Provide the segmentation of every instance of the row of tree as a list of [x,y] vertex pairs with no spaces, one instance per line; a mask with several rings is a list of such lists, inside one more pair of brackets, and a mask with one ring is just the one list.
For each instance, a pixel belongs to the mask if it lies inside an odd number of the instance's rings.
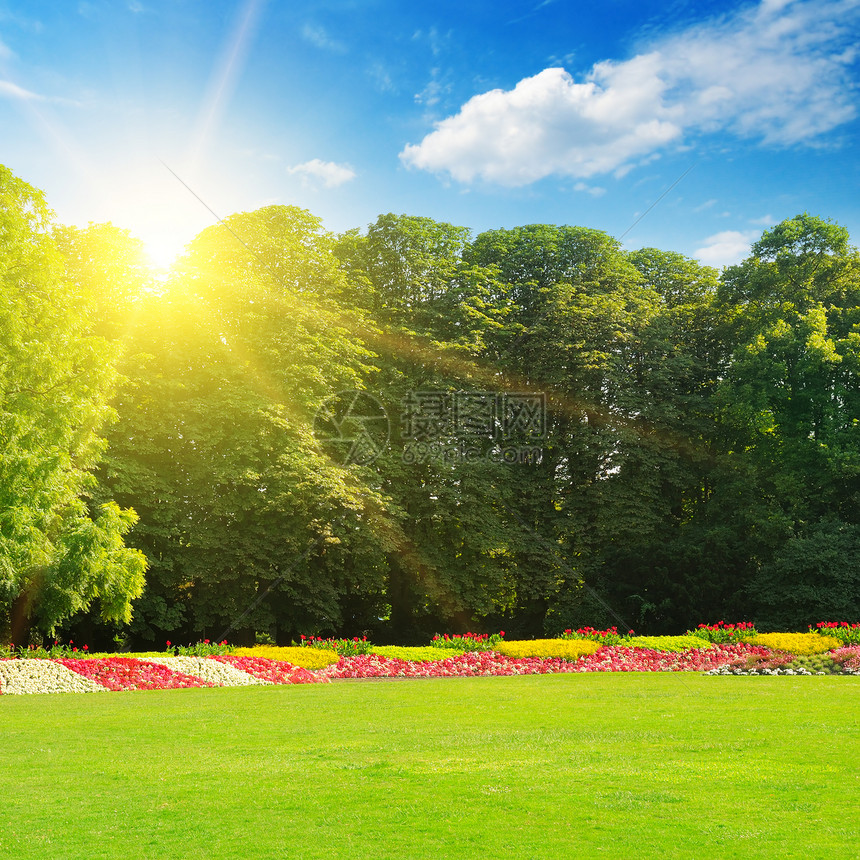
[[715,618],[754,618],[762,628],[802,629],[810,621],[860,618],[860,259],[843,227],[801,214],[764,233],[744,262],[719,273],[681,255],[652,249],[627,252],[605,232],[543,224],[481,233],[419,217],[384,215],[366,230],[332,236],[306,211],[280,205],[236,215],[198,235],[166,280],[152,280],[139,242],[110,224],[78,229],[53,224],[41,194],[0,167],[0,397],[0,608],[18,642],[27,629],[139,644],[211,638],[291,640],[301,634],[369,634],[377,641],[424,641],[436,631],[502,627],[516,636],[538,635],[588,623],[670,633]]

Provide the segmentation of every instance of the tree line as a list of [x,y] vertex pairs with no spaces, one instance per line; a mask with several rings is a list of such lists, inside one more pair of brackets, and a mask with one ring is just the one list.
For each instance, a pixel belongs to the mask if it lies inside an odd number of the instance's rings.
[[675,632],[715,618],[754,619],[760,628],[801,629],[809,622],[860,618],[860,262],[845,228],[804,213],[765,231],[742,263],[719,272],[679,254],[650,248],[629,252],[605,232],[572,226],[534,225],[479,233],[419,216],[383,215],[365,229],[332,235],[307,211],[282,205],[234,215],[198,234],[166,278],[153,278],[139,240],[108,223],[81,229],[56,224],[42,193],[0,167],[0,446],[0,612],[7,640],[46,635],[142,645],[207,638],[288,642],[302,634],[371,635],[376,642],[425,641],[437,631],[500,629],[518,636],[552,634],[569,627],[615,625],[649,633]]

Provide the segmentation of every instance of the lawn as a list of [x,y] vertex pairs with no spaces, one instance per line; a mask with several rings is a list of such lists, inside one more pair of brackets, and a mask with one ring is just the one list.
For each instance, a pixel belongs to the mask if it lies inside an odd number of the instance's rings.
[[323,685],[171,690],[93,695],[59,694],[0,698],[0,731],[2,739],[0,856],[22,860],[123,858],[242,858],[349,858],[355,860],[470,858],[750,858],[850,856],[860,842],[860,717],[860,677],[712,677],[689,673],[599,674],[339,682]]

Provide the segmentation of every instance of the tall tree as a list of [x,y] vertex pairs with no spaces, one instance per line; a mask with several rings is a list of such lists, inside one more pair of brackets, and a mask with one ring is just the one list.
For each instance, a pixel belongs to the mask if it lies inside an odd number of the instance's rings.
[[346,284],[331,253],[331,239],[309,213],[289,207],[270,207],[228,219],[229,231],[218,225],[197,236],[174,278],[146,298],[127,354],[149,356],[127,371],[132,381],[116,404],[121,419],[112,432],[107,482],[110,491],[136,505],[142,519],[133,540],[151,559],[152,568],[131,633],[141,639],[217,636],[229,628],[232,638],[252,637],[257,630],[287,641],[303,632],[328,632],[365,625],[378,615],[385,536],[372,526],[382,500],[360,482],[359,468],[331,460],[312,434],[315,411],[330,394],[362,386],[372,370],[372,355],[356,333],[366,324],[335,301]]
[[108,500],[97,506],[90,497],[95,483],[92,471],[105,447],[99,431],[111,416],[109,401],[116,383],[115,354],[105,339],[88,333],[88,312],[95,304],[94,294],[65,277],[63,262],[51,234],[52,216],[41,193],[0,165],[0,396],[2,400],[0,423],[0,607],[10,636],[20,642],[32,625],[48,633],[63,619],[95,603],[102,618],[129,621],[132,600],[141,593],[145,564],[143,554],[124,546],[123,538],[137,517]]
[[[717,415],[729,460],[745,478],[746,494],[735,515],[748,562],[745,599],[754,598],[763,621],[801,623],[809,620],[810,602],[798,599],[803,592],[789,579],[777,588],[775,570],[807,577],[820,575],[820,589],[828,588],[828,540],[843,547],[854,538],[860,492],[858,417],[860,413],[860,259],[843,227],[803,213],[765,232],[746,261],[725,271],[720,296],[730,318],[725,338],[733,347],[731,366],[719,390]],[[847,613],[854,604],[843,587],[836,584]],[[793,615],[786,609],[786,592],[795,595]],[[815,568],[811,546],[819,547],[821,564]],[[838,600],[828,598],[832,611],[836,612]]]
[[[363,235],[354,231],[342,237],[338,252],[345,272],[385,335],[377,344],[380,371],[372,386],[393,419],[391,447],[374,464],[376,487],[390,499],[389,511],[397,523],[397,540],[387,559],[387,590],[390,608],[389,636],[402,641],[423,641],[437,629],[472,629],[481,619],[511,607],[515,591],[511,548],[520,526],[511,524],[505,510],[509,501],[511,468],[498,461],[496,416],[500,371],[484,361],[487,332],[503,325],[509,307],[493,268],[473,265],[462,258],[470,232],[464,228],[413,216],[382,215]],[[482,407],[483,432],[466,433],[455,417],[466,402]]]

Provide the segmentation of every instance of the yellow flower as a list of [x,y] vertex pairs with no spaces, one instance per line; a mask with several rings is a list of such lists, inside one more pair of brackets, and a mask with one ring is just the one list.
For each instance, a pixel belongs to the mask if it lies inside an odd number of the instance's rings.
[[321,669],[338,661],[339,657],[335,651],[326,649],[295,647],[281,647],[265,645],[248,648],[239,648],[233,649],[232,653],[237,656],[257,657],[282,661],[311,670]]
[[761,634],[751,637],[744,637],[744,641],[772,649],[786,651],[799,656],[823,653],[840,647],[842,643],[833,637],[814,633],[769,633]]
[[601,647],[600,643],[589,640],[540,639],[503,642],[499,643],[496,650],[503,655],[514,658],[559,658],[569,661],[574,661],[585,655],[593,654]]

